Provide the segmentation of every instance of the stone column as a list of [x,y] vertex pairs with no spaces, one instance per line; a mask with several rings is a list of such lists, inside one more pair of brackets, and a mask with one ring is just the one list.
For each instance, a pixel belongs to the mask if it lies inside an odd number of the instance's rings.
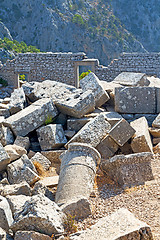
[[56,203],[61,206],[61,205],[66,204],[72,200],[75,199],[88,198],[93,189],[95,174],[96,176],[96,168],[100,161],[101,157],[98,151],[90,145],[82,143],[70,143],[67,151],[61,155],[61,167],[60,172],[59,181],[56,194]]

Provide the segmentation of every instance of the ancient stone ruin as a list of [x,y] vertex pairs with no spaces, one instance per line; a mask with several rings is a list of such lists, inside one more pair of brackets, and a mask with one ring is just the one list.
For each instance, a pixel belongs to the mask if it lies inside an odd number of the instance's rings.
[[[123,54],[119,60],[115,60],[107,69],[100,66],[97,60],[88,60],[83,53],[74,54],[70,53],[66,54],[49,53],[47,54],[20,54],[15,60],[7,62],[0,70],[0,75],[10,83],[18,87],[18,75],[26,72],[29,76],[29,81],[23,84],[21,88],[14,89],[10,97],[1,99],[0,108],[0,222],[0,240],[12,239],[16,240],[27,239],[59,239],[85,240],[140,239],[153,240],[152,227],[136,218],[133,213],[124,208],[114,211],[109,215],[104,217],[89,229],[75,233],[66,231],[66,222],[69,216],[74,216],[79,223],[93,214],[93,208],[90,200],[96,193],[95,187],[96,177],[100,171],[122,191],[143,185],[147,182],[155,181],[152,165],[155,153],[160,151],[160,107],[159,103],[160,95],[160,79],[150,75],[159,75],[159,54],[151,54],[149,59],[147,54],[143,54],[143,67],[141,63],[141,54]],[[91,64],[93,71],[86,76],[77,84],[76,75],[78,66]],[[148,64],[147,59],[153,64]]]

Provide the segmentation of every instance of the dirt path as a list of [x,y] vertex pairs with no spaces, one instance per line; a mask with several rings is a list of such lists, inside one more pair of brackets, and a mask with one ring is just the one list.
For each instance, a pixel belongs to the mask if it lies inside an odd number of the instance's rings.
[[152,168],[154,177],[153,181],[146,182],[145,184],[137,187],[133,187],[125,190],[119,189],[116,183],[112,182],[104,176],[102,172],[99,172],[99,176],[97,178],[97,186],[95,190],[96,194],[96,197],[89,198],[93,206],[93,215],[89,217],[83,221],[78,223],[78,229],[80,230],[85,229],[92,225],[96,223],[99,218],[106,216],[114,211],[119,208],[124,207],[130,211],[139,219],[147,223],[151,228],[153,234],[154,240],[160,240],[160,155],[155,155],[152,164]]

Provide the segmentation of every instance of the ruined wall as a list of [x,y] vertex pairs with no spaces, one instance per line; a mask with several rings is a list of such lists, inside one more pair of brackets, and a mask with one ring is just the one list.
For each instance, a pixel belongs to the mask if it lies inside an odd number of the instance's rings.
[[29,81],[38,81],[40,82],[47,79],[63,82],[68,84],[75,85],[74,68],[74,61],[77,60],[81,60],[85,57],[85,53],[31,53],[27,53],[23,54],[19,54],[15,59],[11,61],[7,61],[7,62],[0,70],[0,77],[8,81],[9,84],[16,85],[14,84],[17,80],[18,74],[24,74],[22,73],[28,74],[29,78]]
[[[40,82],[47,79],[63,82],[68,84],[75,85],[75,76],[74,61],[78,60],[82,60],[86,58],[85,53],[27,53],[23,54],[19,54],[14,60],[8,62],[4,65],[0,67],[0,77],[8,81],[9,84],[16,86],[15,82],[18,82],[18,74],[26,73],[29,77],[29,81],[38,81]],[[95,64],[95,73],[99,78],[101,80],[107,81],[111,81],[120,73],[124,71],[133,72],[143,72],[149,75],[155,75],[160,78],[160,53],[123,53],[118,59],[114,59],[107,67]]]
[[148,75],[155,75],[160,78],[160,53],[123,53],[118,59],[114,59],[108,67],[100,66],[96,67],[96,75],[102,80],[110,82],[111,81],[120,73],[123,72],[140,72],[145,73]]

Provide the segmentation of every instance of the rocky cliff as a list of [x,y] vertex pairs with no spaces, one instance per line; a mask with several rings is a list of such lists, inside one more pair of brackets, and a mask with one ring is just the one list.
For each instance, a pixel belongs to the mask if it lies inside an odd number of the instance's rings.
[[[1,0],[0,11],[0,18],[5,25],[9,30],[13,38],[19,41],[24,41],[28,44],[35,45],[43,51],[51,51],[55,52],[60,51],[70,51],[75,52],[82,51],[86,52],[88,56],[100,59],[100,62],[105,65],[109,63],[111,59],[115,58],[122,52],[130,52],[135,51],[142,52],[146,51],[141,42],[141,36],[135,34],[131,26],[137,20],[135,14],[133,19],[129,19],[130,15],[126,8],[127,5],[125,0],[111,1],[109,0],[105,1],[101,0],[97,1],[83,0],[39,0],[35,1],[31,0],[16,0],[12,2],[9,0]],[[149,18],[149,12],[145,19]],[[138,4],[143,6],[143,2]],[[126,26],[123,24],[126,20]],[[137,37],[137,40],[134,36],[134,33]],[[148,46],[146,43],[146,50]],[[118,10],[120,7],[120,13]]]

